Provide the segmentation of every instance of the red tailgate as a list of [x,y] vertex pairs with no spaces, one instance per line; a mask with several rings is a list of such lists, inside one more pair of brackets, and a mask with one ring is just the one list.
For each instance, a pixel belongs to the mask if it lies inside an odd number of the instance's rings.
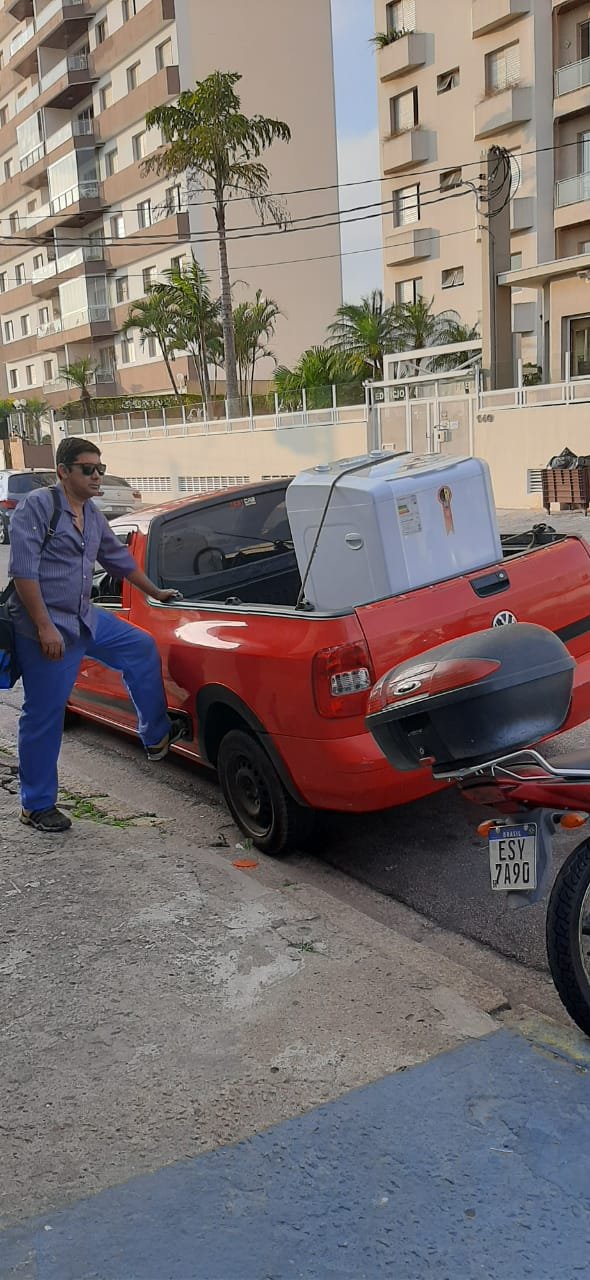
[[[370,649],[377,678],[399,662],[461,635],[489,628],[500,613],[513,614],[517,621],[541,624],[559,634],[579,663],[576,679],[577,698],[572,723],[578,723],[590,715],[590,554],[584,542],[576,538],[568,539],[507,560],[496,566],[357,609],[357,614]],[[500,575],[505,573],[508,583],[506,587]]]

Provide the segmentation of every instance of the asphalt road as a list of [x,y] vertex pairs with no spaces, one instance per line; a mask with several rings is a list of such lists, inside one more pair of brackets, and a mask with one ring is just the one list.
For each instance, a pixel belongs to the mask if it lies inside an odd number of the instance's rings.
[[[332,869],[416,910],[444,928],[484,944],[534,969],[546,969],[544,934],[545,904],[516,911],[507,910],[502,895],[494,895],[490,889],[487,847],[475,832],[480,816],[490,816],[466,803],[453,791],[385,813],[365,817],[330,815],[322,819],[322,831],[315,857]],[[199,795],[211,799],[217,785],[209,775],[175,759],[161,765],[170,787],[198,802]],[[89,725],[77,730],[91,744],[124,758],[138,757],[139,751],[133,742]],[[554,756],[566,748],[587,746],[590,760],[590,732],[586,726],[561,739],[550,751]],[[577,841],[565,834],[557,840],[556,857],[561,862]],[[0,583],[7,579],[8,549],[0,546]]]

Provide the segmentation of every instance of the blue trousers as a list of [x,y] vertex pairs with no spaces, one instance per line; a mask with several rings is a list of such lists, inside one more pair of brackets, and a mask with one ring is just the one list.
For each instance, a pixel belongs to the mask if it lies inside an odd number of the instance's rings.
[[19,769],[22,807],[29,811],[42,811],[55,806],[58,793],[58,760],[62,739],[65,708],[84,657],[89,657],[122,674],[124,682],[137,712],[139,735],[146,746],[158,745],[169,731],[170,723],[168,716],[159,655],[152,637],[113,614],[99,611],[97,630],[94,638],[86,628],[80,639],[67,646],[63,658],[56,662],[44,658],[37,640],[18,634],[16,638],[17,655],[21,668],[25,694],[18,734]]

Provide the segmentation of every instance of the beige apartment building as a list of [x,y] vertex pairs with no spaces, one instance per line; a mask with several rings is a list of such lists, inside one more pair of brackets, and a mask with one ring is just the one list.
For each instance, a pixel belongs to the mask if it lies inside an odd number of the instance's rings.
[[[287,201],[294,220],[332,212],[337,206],[337,191],[311,192],[338,182],[330,0],[248,0],[247,4],[226,0],[0,0],[0,315],[4,392],[15,398],[36,395],[56,407],[68,396],[58,369],[90,354],[97,366],[96,393],[112,395],[170,390],[170,384],[156,343],[120,333],[131,302],[144,296],[165,269],[195,253],[217,284],[217,262],[209,197],[189,197],[182,181],[174,185],[141,175],[141,160],[161,142],[157,133],[145,131],[145,114],[216,69],[241,71],[244,109],[286,119],[292,130],[292,144],[274,147],[268,158],[273,192],[305,190]],[[280,362],[290,364],[306,346],[319,342],[342,299],[338,227],[233,241],[229,255],[238,301],[259,289],[277,301],[283,313],[273,345]],[[247,201],[236,206],[233,229],[257,222],[252,206]],[[178,356],[174,368],[181,385],[195,386],[189,360]]]
[[433,298],[436,311],[455,309],[467,323],[482,322],[483,257],[487,250],[486,204],[478,200],[486,153],[495,144],[512,154],[513,182],[510,230],[510,270],[500,275],[500,284],[512,290],[513,358],[543,366],[544,376],[558,380],[570,369],[573,376],[590,374],[590,4],[587,0],[381,0],[375,0],[376,30],[391,33],[391,42],[378,53],[383,199],[387,200],[384,227],[386,293],[392,299]]

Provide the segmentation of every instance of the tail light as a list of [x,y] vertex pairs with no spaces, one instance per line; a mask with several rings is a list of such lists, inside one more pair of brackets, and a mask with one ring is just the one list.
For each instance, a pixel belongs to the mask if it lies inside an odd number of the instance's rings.
[[133,491],[132,494],[133,499],[137,500],[141,500],[142,496],[141,492],[137,491]]
[[404,706],[472,685],[484,680],[498,670],[501,664],[495,660],[474,660],[450,659],[436,663],[417,663],[415,667],[394,670],[385,674],[372,690],[369,701],[368,714],[373,715],[391,708]]
[[17,504],[16,500],[7,499],[0,501],[0,507],[5,510],[12,510],[16,508]]
[[366,713],[367,699],[374,677],[367,645],[362,641],[321,650],[314,656],[312,673],[315,702],[319,714],[328,718],[340,718],[361,716]]

